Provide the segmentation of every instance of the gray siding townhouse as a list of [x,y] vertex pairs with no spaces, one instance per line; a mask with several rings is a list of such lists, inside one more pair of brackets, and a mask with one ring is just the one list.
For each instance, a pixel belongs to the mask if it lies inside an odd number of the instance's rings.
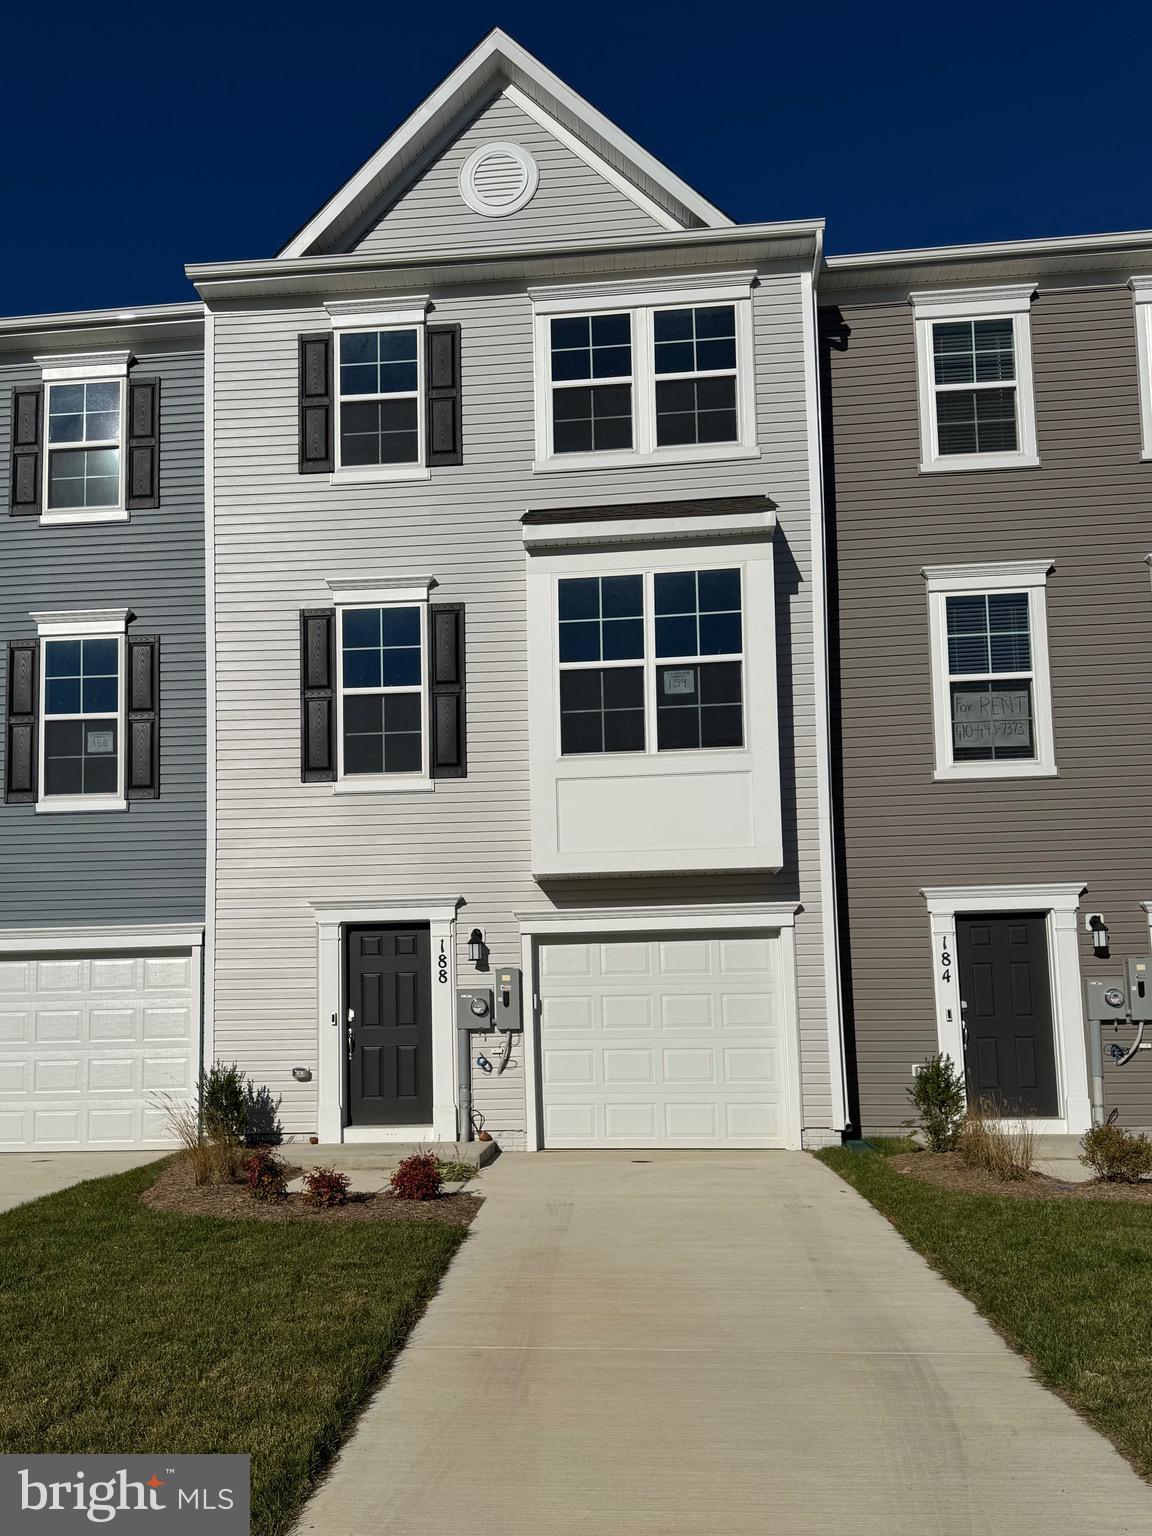
[[[834,467],[828,491],[838,609],[845,958],[849,962],[860,1119],[865,1131],[896,1128],[908,1113],[905,1091],[917,1063],[940,1048],[964,1066],[970,1096],[990,1098],[1054,1131],[1082,1132],[1091,1122],[1094,1071],[1081,982],[1115,975],[1118,958],[1149,953],[1152,876],[1147,844],[1152,721],[1146,662],[1152,648],[1148,505],[1152,490],[1152,235],[1105,236],[829,259],[821,285],[826,410]],[[1131,1028],[1105,1027],[1102,1108],[1130,1124],[1152,1124],[1152,1057],[1116,1064],[1135,1041]],[[1091,919],[1107,925],[1111,955],[1097,954]]]
[[[327,1140],[454,1140],[472,1118],[509,1146],[793,1146],[835,1138],[845,1119],[834,935],[814,290],[823,237],[820,223],[735,225],[502,33],[492,33],[273,259],[189,267],[206,309],[210,635],[210,950],[206,1053],[235,1061],[281,1096],[285,1129]],[[458,1050],[457,1007],[479,1007],[467,1054]]]
[[205,748],[202,305],[193,303],[138,310],[132,317],[101,311],[0,320],[0,568],[0,651],[5,705],[0,816],[0,1150],[159,1145],[171,1139],[161,1100],[191,1093],[199,1066],[204,905]]

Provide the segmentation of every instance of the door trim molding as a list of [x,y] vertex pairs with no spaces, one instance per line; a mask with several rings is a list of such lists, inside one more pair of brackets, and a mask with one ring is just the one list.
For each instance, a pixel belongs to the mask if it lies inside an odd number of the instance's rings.
[[[452,897],[421,903],[380,900],[324,899],[309,903],[317,922],[318,956],[317,1070],[318,1074],[317,1133],[322,1144],[362,1138],[364,1130],[347,1127],[346,1075],[343,1069],[346,1041],[344,1018],[344,927],[401,924],[429,924],[429,942],[433,1092],[432,1125],[429,1129],[407,1126],[372,1128],[371,1140],[383,1142],[420,1140],[420,1132],[437,1141],[457,1140],[456,1032],[455,1027],[456,966],[455,945],[456,914],[464,898]],[[436,959],[441,942],[448,958],[447,983],[437,983]]]
[[526,1150],[539,1152],[543,1147],[543,1126],[540,1112],[538,948],[542,940],[598,933],[615,936],[631,933],[734,931],[765,931],[779,934],[785,1018],[781,1035],[785,1084],[786,1144],[789,1149],[801,1149],[803,1120],[801,1065],[802,1061],[798,1018],[795,949],[795,918],[799,909],[795,904],[773,907],[742,903],[726,907],[718,905],[657,908],[581,908],[515,913],[520,926],[525,1007],[524,1043],[526,1110]]
[[[1039,1118],[1031,1122],[1040,1134],[1080,1134],[1091,1127],[1089,1068],[1082,1004],[1077,915],[1080,898],[1087,888],[1085,881],[1052,884],[922,888],[930,919],[938,1049],[963,1066],[963,1048],[955,928],[956,915],[1025,911],[1045,913],[1055,1054],[1060,1113],[1054,1118]],[[952,957],[949,967],[941,962],[945,951]],[[943,980],[946,969],[951,979]]]

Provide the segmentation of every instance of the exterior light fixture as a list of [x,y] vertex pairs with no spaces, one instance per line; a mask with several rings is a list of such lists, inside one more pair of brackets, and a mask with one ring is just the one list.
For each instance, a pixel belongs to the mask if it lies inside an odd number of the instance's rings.
[[484,957],[484,939],[483,932],[478,928],[474,928],[470,933],[468,945],[468,959],[474,963],[480,963]]
[[1109,952],[1110,934],[1102,914],[1096,913],[1087,915],[1084,926],[1091,932],[1094,954],[1099,957],[1107,957]]

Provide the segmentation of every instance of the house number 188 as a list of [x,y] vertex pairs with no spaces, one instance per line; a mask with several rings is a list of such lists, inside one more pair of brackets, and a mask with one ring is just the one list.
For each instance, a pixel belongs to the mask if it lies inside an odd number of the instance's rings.
[[438,981],[442,984],[447,984],[449,979],[448,974],[448,957],[445,948],[445,940],[440,940],[440,950],[437,958],[438,974]]

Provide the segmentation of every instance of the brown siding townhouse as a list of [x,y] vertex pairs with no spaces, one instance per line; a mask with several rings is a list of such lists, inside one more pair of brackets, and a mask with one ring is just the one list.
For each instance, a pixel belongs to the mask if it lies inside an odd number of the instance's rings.
[[[1042,1130],[1081,1132],[1091,1123],[1093,1054],[1082,1001],[1082,981],[1119,972],[1118,959],[1149,952],[1152,598],[1148,559],[1152,544],[1152,408],[1148,340],[1152,310],[1152,236],[1145,233],[831,258],[822,288],[829,523],[838,630],[842,925],[861,1129],[880,1133],[904,1121],[914,1067],[937,1049],[964,1063],[969,1092],[1034,1117]],[[1115,1063],[1135,1038],[1131,1027],[1104,1027],[1102,1109],[1130,1125],[1152,1125],[1152,1052]],[[1110,955],[1096,954],[1088,921],[1095,916],[1109,929]]]

